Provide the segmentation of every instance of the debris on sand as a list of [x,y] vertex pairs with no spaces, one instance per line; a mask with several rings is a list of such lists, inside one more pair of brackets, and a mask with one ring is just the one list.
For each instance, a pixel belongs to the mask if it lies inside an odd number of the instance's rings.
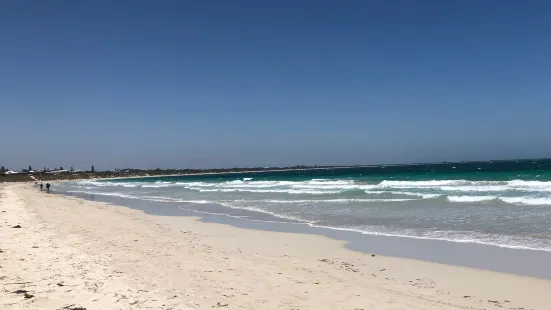
[[88,310],[85,308],[80,306],[76,306],[73,304],[71,305],[65,306],[59,309],[60,310]]
[[12,228],[21,228],[21,226],[19,225],[15,225],[17,226],[13,226]]
[[11,293],[18,294],[24,294],[24,298],[27,299],[33,298],[35,296],[31,294],[29,294],[27,290],[17,290]]
[[[216,307],[226,307],[229,305],[227,304],[228,303],[224,304],[220,302],[219,301],[216,305]],[[215,307],[214,305],[213,308]]]

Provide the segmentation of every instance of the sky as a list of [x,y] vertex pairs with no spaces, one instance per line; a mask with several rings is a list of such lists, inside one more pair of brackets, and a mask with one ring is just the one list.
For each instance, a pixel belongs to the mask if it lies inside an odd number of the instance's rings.
[[4,0],[0,2],[0,165],[15,169],[44,166],[106,169],[131,167],[150,168],[197,168],[246,166],[339,165],[551,157],[551,1],[437,0],[281,1],[137,1]]

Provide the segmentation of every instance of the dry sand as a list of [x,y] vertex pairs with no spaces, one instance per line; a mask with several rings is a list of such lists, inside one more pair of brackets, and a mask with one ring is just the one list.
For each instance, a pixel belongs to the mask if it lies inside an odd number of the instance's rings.
[[225,225],[200,223],[196,218],[151,216],[132,209],[39,192],[29,185],[0,186],[0,309],[278,309],[522,309],[551,309],[551,281],[446,265],[353,252],[344,248],[344,242],[318,236],[241,229]]

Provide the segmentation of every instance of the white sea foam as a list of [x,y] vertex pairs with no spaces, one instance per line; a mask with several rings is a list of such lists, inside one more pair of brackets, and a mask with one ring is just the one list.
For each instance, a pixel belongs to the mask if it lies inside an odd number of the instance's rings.
[[[422,199],[431,199],[440,197],[447,193],[457,192],[457,194],[448,196],[447,200],[453,202],[478,202],[498,199],[503,202],[513,204],[540,205],[551,205],[551,197],[546,197],[551,190],[551,182],[515,180],[509,181],[488,181],[444,180],[409,181],[385,180],[377,184],[359,183],[353,180],[316,179],[302,181],[255,181],[251,178],[245,178],[241,180],[234,180],[223,182],[168,182],[164,181],[148,182],[134,182],[100,181],[91,180],[78,182],[76,188],[89,190],[95,187],[151,188],[182,187],[188,190],[203,192],[228,192],[273,193],[297,195],[318,195],[339,194],[351,191],[362,190],[367,194],[381,194],[394,195],[385,200],[390,201],[397,201],[405,196],[413,196]],[[535,196],[518,196],[510,197],[497,193],[505,193],[510,191],[518,192],[541,193]],[[99,193],[89,192],[92,194],[118,196],[125,198],[136,198],[126,193]],[[357,200],[343,199],[339,201],[357,202],[377,201],[373,199],[354,198]],[[462,195],[458,193],[487,193],[491,195]],[[166,198],[156,198],[166,202]],[[333,203],[340,200],[333,199]]]
[[447,199],[452,202],[474,202],[489,201],[497,199],[499,197],[493,196],[448,196]]
[[[82,181],[77,183],[78,186],[93,187],[157,188],[174,187],[182,187],[187,190],[203,192],[236,192],[298,194],[314,195],[337,194],[354,191],[363,191],[367,194],[385,194],[403,196],[415,196],[424,199],[431,199],[439,197],[447,193],[456,192],[450,197],[471,196],[459,193],[487,193],[493,196],[503,196],[499,193],[511,191],[537,193],[551,193],[551,182],[514,180],[510,181],[484,181],[450,180],[403,181],[391,180],[385,180],[377,184],[369,184],[352,180],[315,179],[303,181],[254,181],[251,177],[242,179],[223,182],[169,182],[165,181],[147,182],[89,181]],[[548,204],[539,198],[527,204]],[[465,200],[474,201],[479,198],[462,198]],[[516,201],[510,203],[524,203],[523,201]],[[478,197],[483,196],[479,194],[472,197]],[[513,201],[507,198],[505,202]]]
[[470,181],[462,180],[439,180],[417,181],[402,181],[384,180],[379,183],[379,186],[384,187],[393,187],[397,188],[402,187],[408,188],[427,187],[443,186],[452,185],[458,185],[466,183]]
[[519,187],[527,187],[546,188],[551,188],[551,182],[533,181],[517,180],[513,180],[508,182],[509,185]]
[[230,181],[224,183],[226,184],[242,184],[245,182],[242,180],[233,180],[235,181]]
[[300,218],[293,216],[277,213],[262,209],[257,207],[247,206],[237,206],[232,204],[224,203],[218,203],[226,207],[233,209],[245,210],[250,211],[262,213],[271,215],[278,218],[290,220],[298,222],[303,222],[305,223],[306,221]]
[[500,200],[507,203],[515,204],[536,205],[551,205],[551,197],[542,198],[540,197],[500,197],[499,200]]
[[353,180],[336,180],[318,179],[313,179],[309,181],[306,181],[306,183],[316,185],[316,184],[325,185],[350,185],[355,183],[355,181]]
[[387,232],[381,232],[374,230],[368,230],[361,228],[347,228],[322,225],[318,225],[314,223],[308,223],[309,226],[334,230],[355,232],[367,235],[383,236],[429,240],[435,240],[459,243],[470,243],[495,246],[504,248],[530,250],[551,252],[551,247],[548,245],[532,244],[526,245],[526,240],[508,236],[494,235],[479,235],[473,233],[469,235],[461,235],[461,233],[445,232],[427,232],[423,235],[416,235],[400,232],[393,233]]
[[217,201],[201,200],[175,200],[175,202],[191,203],[198,204],[213,204],[218,203]]
[[174,184],[162,184],[156,183],[154,184],[145,184],[140,186],[140,187],[145,188],[161,188],[174,186]]
[[423,190],[429,189],[434,191],[451,192],[465,192],[488,193],[495,193],[512,191],[521,192],[547,193],[551,191],[551,182],[514,180],[510,181],[478,181],[456,180],[433,180],[429,181],[383,181],[378,185],[382,188],[391,189],[418,189]]
[[487,185],[485,186],[481,185],[479,186],[444,186],[437,188],[440,190],[450,192],[448,191],[465,192],[501,192],[510,190],[514,189],[505,185]]
[[145,196],[136,195],[132,195],[127,193],[113,192],[103,192],[83,191],[71,190],[66,193],[78,193],[92,195],[109,196],[132,199],[136,199],[152,201],[165,202],[179,202],[183,203],[206,204],[214,204],[219,202],[215,200],[186,200],[168,197],[160,196],[151,196],[143,195]]
[[261,181],[253,182],[255,181],[248,182],[244,182],[240,180],[234,180],[236,181],[231,181],[219,183],[195,182],[178,182],[174,184],[190,188],[197,188],[204,187],[209,188],[232,189],[232,188],[243,189],[252,188],[250,189],[259,188],[286,187],[288,187],[296,184],[296,182],[288,181]]
[[423,193],[404,191],[380,191],[366,190],[365,193],[370,194],[384,194],[397,195],[410,196],[414,196],[419,197],[423,199],[431,199],[440,197],[444,194]]
[[295,223],[293,222],[296,222],[290,219],[284,219],[287,221],[281,221],[261,220],[253,219],[248,216],[239,215],[235,215],[223,213],[211,212],[200,210],[193,209],[189,209],[182,207],[177,207],[181,210],[188,211],[201,214],[206,214],[220,216],[224,216],[232,218],[243,219],[247,219],[245,220],[256,222],[273,223],[277,223],[298,224],[305,224],[301,222]]
[[325,203],[329,204],[334,203],[342,203],[365,202],[396,202],[411,201],[416,199],[357,199],[351,198],[347,199],[343,198],[343,199],[319,199],[289,200],[279,200],[275,199],[261,200],[238,200],[239,202],[260,203],[276,203],[280,204],[297,203],[309,203],[314,204]]
[[188,189],[195,190],[201,192],[240,192],[263,193],[276,193],[299,194],[307,194],[318,195],[335,194],[342,193],[342,191],[313,190],[303,190],[281,189],[254,189],[232,188],[218,188],[214,189],[198,188],[191,187]]
[[85,191],[81,191],[69,190],[71,191],[67,191],[67,193],[79,193],[91,195],[95,195],[112,196],[124,198],[136,199],[140,199],[143,197],[127,194],[128,193],[110,192],[101,192]]

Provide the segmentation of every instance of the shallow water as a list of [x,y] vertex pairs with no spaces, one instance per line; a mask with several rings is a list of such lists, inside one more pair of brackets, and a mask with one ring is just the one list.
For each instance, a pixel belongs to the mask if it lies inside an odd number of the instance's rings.
[[336,230],[354,231],[372,235],[399,236],[410,238],[440,240],[464,243],[476,243],[508,248],[516,248],[551,252],[551,160],[519,161],[426,165],[392,166],[250,173],[95,181],[72,182],[61,185],[60,190],[75,194],[88,194],[171,203],[186,211],[228,215],[239,219],[305,223],[314,227],[325,227]]

